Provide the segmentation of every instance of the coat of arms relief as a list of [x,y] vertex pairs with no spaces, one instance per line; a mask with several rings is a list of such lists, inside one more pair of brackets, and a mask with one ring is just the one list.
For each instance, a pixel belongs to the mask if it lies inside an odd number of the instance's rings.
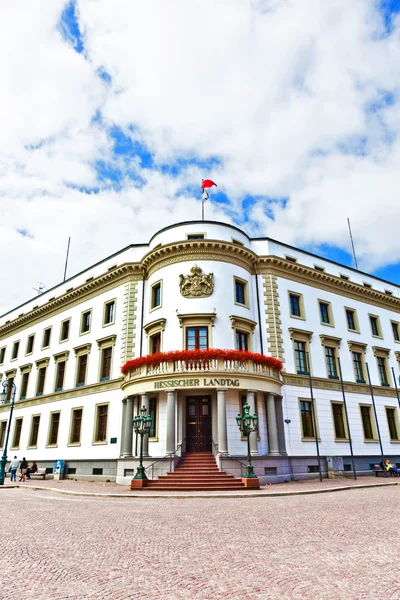
[[202,298],[210,296],[213,292],[214,286],[214,273],[204,274],[201,268],[196,265],[190,269],[190,274],[186,276],[182,274],[180,276],[180,289],[181,295],[187,298]]

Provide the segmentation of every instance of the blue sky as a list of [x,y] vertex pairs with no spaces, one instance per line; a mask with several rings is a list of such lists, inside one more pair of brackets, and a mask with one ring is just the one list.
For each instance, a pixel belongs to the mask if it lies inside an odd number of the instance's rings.
[[[400,284],[400,238],[397,233],[400,160],[400,76],[398,70],[400,0],[334,0],[330,2],[271,0],[225,0],[184,3],[174,0],[167,6],[161,0],[105,2],[46,0],[46,14],[36,15],[27,2],[23,21],[12,7],[4,14],[3,45],[17,66],[4,73],[3,126],[7,133],[0,148],[3,203],[7,222],[3,227],[2,241],[16,261],[5,274],[15,282],[11,296],[3,301],[8,308],[27,298],[39,279],[50,287],[58,282],[68,237],[72,237],[70,275],[130,243],[147,242],[153,232],[166,224],[201,217],[201,178],[211,178],[218,183],[206,208],[206,218],[232,222],[255,237],[268,236],[348,265],[353,265],[346,219],[350,217],[360,269]],[[27,102],[19,90],[29,91]],[[15,277],[15,264],[23,277]]]

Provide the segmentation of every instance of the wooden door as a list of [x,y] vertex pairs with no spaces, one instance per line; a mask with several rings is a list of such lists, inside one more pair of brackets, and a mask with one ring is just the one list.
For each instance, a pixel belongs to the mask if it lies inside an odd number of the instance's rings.
[[211,401],[210,397],[193,396],[186,398],[186,445],[187,451],[211,451]]

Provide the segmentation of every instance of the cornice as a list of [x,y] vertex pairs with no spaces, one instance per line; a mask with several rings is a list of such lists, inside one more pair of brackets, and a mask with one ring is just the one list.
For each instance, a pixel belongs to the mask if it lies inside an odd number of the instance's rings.
[[352,299],[400,313],[400,298],[388,295],[372,288],[367,288],[359,284],[335,276],[325,272],[321,272],[314,269],[297,263],[293,263],[277,256],[263,256],[258,258],[256,272],[260,274],[271,274],[333,293],[348,297]]
[[95,278],[49,301],[45,304],[37,307],[30,311],[0,326],[0,339],[8,335],[16,333],[21,330],[36,323],[55,315],[92,297],[94,297],[126,281],[136,280],[140,280],[143,276],[140,264],[136,263],[126,263]]
[[[306,375],[301,375],[285,373],[282,373],[283,381],[285,385],[305,387],[309,387],[309,377]],[[313,388],[341,392],[341,383],[330,380],[316,377],[312,377],[312,384]],[[365,384],[361,384],[349,382],[344,382],[344,388],[346,393],[355,393],[370,397],[369,387]],[[393,397],[393,398],[397,397],[395,389],[378,386],[372,386],[374,395],[376,396]]]
[[238,265],[252,274],[255,272],[255,267],[257,260],[257,256],[252,250],[240,245],[224,241],[207,239],[205,240],[189,241],[189,240],[172,243],[156,247],[151,251],[142,259],[141,266],[146,272],[148,276],[160,269],[169,265],[187,261],[193,261],[206,260],[226,262]]
[[[123,381],[122,377],[111,381],[93,384],[78,388],[70,389],[58,392],[15,402],[14,410],[18,410],[20,408],[25,408],[30,406],[34,406],[62,400],[66,400],[79,397],[80,398],[86,395],[111,391],[112,390],[120,389]],[[0,405],[0,412],[7,412],[10,407],[9,403],[6,405]]]

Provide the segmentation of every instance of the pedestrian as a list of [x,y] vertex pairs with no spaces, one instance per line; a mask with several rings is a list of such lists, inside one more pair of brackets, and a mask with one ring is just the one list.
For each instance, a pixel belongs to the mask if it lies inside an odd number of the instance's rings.
[[24,456],[20,464],[20,477],[19,481],[21,481],[25,482],[25,477],[28,465],[28,464],[25,457]]
[[26,473],[27,479],[30,479],[30,474],[35,473],[37,472],[38,468],[36,461],[33,461],[31,466],[27,468],[27,472]]
[[10,482],[14,481],[15,483],[16,481],[16,473],[19,466],[19,461],[16,456],[13,457],[15,458],[11,460],[9,469],[10,475]]

